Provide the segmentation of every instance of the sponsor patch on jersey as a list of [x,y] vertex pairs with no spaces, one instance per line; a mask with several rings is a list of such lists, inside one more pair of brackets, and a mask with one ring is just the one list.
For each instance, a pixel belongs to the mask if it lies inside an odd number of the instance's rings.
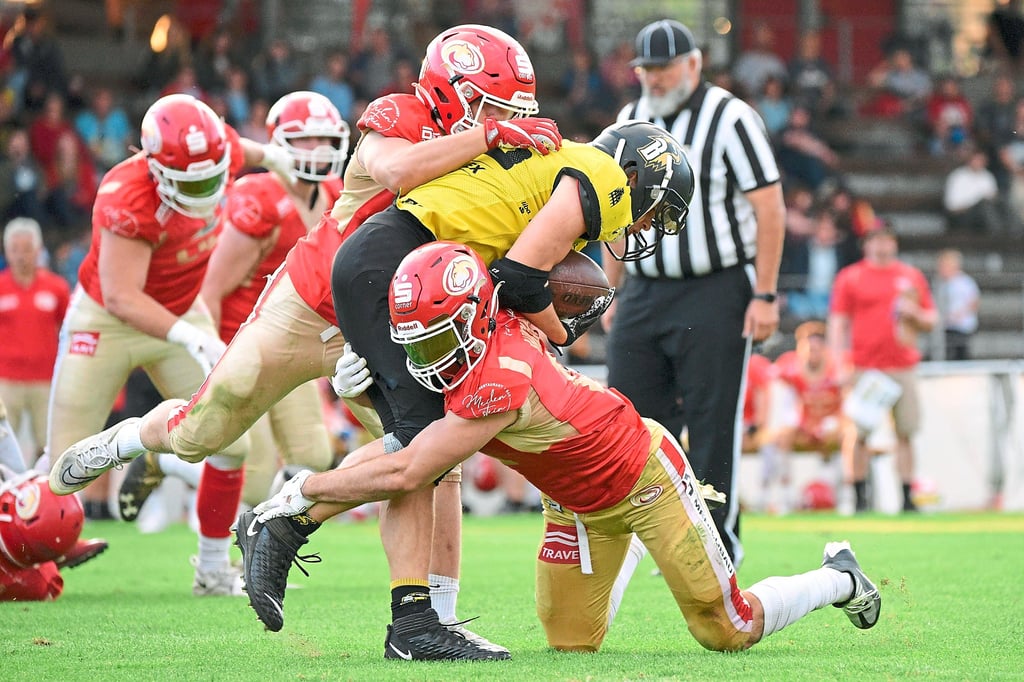
[[643,489],[629,498],[630,504],[635,507],[641,507],[651,504],[659,498],[663,492],[663,486],[654,484]]
[[475,260],[469,256],[460,254],[453,258],[446,267],[442,277],[442,286],[445,292],[453,296],[463,296],[469,293],[475,287],[481,276]]
[[81,332],[73,332],[71,337],[70,354],[87,356],[91,357],[95,355],[100,335],[100,332],[83,331]]
[[580,559],[579,544],[576,527],[548,523],[545,529],[544,541],[539,552],[538,559],[546,563],[580,565]]
[[399,116],[398,106],[391,99],[384,98],[378,99],[371,103],[362,115],[361,120],[365,127],[380,132],[385,132],[390,130],[396,126]]
[[463,405],[476,418],[507,412],[511,409],[512,393],[505,385],[491,382],[480,385],[472,395],[464,397],[462,401]]
[[480,73],[484,68],[484,58],[478,47],[462,40],[453,40],[444,44],[441,49],[442,61],[457,73],[468,75]]

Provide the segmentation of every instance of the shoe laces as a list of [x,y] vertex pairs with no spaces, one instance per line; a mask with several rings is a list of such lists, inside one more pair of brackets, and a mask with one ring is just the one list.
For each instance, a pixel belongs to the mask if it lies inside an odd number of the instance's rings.
[[97,469],[101,468],[105,469],[114,468],[121,469],[126,462],[116,455],[116,446],[115,446],[114,455],[110,454],[110,446],[106,445],[94,445],[87,448],[80,458],[84,468]]
[[[870,609],[873,605],[874,599],[877,595],[877,589],[866,590],[852,598],[843,607],[846,612],[855,614],[863,612]],[[862,585],[857,581],[857,587],[862,589]]]
[[293,564],[307,577],[309,577],[309,573],[301,563],[321,563],[322,559],[318,552],[305,555],[300,555],[296,554],[293,558],[291,562]]

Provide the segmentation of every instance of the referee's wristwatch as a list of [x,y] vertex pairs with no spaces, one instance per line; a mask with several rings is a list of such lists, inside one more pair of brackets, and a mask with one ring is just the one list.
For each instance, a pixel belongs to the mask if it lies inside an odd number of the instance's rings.
[[776,302],[777,298],[777,292],[762,292],[760,293],[754,293],[752,297],[754,299],[763,301],[768,303],[772,303]]

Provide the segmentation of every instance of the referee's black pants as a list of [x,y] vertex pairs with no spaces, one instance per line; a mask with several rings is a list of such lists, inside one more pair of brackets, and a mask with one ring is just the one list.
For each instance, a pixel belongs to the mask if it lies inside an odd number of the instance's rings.
[[403,258],[416,248],[436,238],[410,213],[392,207],[371,217],[345,240],[335,255],[331,278],[332,295],[339,327],[354,351],[366,360],[375,382],[366,392],[381,419],[384,433],[391,433],[405,446],[425,427],[444,416],[444,400],[442,395],[431,391],[414,379],[406,367],[407,354],[401,345],[391,340],[388,295],[391,280]]
[[629,398],[642,416],[656,419],[678,437],[684,426],[688,427],[688,457],[696,477],[728,495],[726,504],[711,513],[726,547],[736,565],[742,558],[739,530],[738,471],[741,439],[743,396],[750,342],[742,337],[743,321],[752,294],[751,281],[743,266],[738,266],[692,279],[656,279],[629,276],[619,297],[607,348],[608,383]]

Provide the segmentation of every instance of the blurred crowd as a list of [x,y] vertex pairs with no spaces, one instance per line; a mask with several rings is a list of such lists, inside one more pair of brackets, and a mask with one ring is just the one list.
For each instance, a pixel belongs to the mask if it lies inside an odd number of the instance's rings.
[[[410,92],[417,75],[419,49],[382,22],[370,22],[359,46],[324,50],[313,67],[284,38],[261,44],[257,3],[229,3],[236,15],[164,16],[157,28],[164,42],[150,46],[129,87],[117,89],[89,82],[68,63],[45,12],[32,5],[0,17],[0,225],[16,217],[30,217],[42,225],[44,246],[40,259],[73,286],[89,243],[91,207],[103,173],[130,155],[137,141],[140,112],[157,97],[182,91],[202,99],[244,136],[265,142],[268,105],[290,91],[307,89],[326,95],[353,127],[367,102],[387,93]],[[918,137],[920,156],[942,159],[952,165],[943,202],[950,231],[1020,235],[1024,227],[1024,100],[1014,87],[1021,60],[1024,21],[1015,2],[993,13],[987,54],[995,74],[991,91],[981,98],[967,98],[957,75],[932,72],[916,42],[896,34],[885,46],[885,58],[852,95],[837,80],[834,68],[823,56],[820,33],[803,32],[792,60],[779,57],[770,25],[754,26],[750,47],[740,52],[730,65],[710,69],[709,78],[755,106],[772,138],[783,178],[788,214],[781,280],[786,314],[797,321],[825,318],[837,271],[860,258],[859,240],[883,223],[869,201],[853,192],[845,180],[842,155],[829,144],[828,129],[852,120],[887,119],[909,126]],[[613,121],[618,110],[639,94],[631,34],[601,56],[561,24],[520,27],[508,3],[480,2],[468,20],[497,26],[519,38],[531,53],[563,50],[562,73],[542,73],[542,113],[557,119],[565,136],[587,140]],[[481,486],[508,485],[511,509],[531,509],[537,502],[515,477],[484,471]],[[108,16],[114,40],[124,38],[116,12]],[[350,432],[349,420],[339,417],[338,434]]]

